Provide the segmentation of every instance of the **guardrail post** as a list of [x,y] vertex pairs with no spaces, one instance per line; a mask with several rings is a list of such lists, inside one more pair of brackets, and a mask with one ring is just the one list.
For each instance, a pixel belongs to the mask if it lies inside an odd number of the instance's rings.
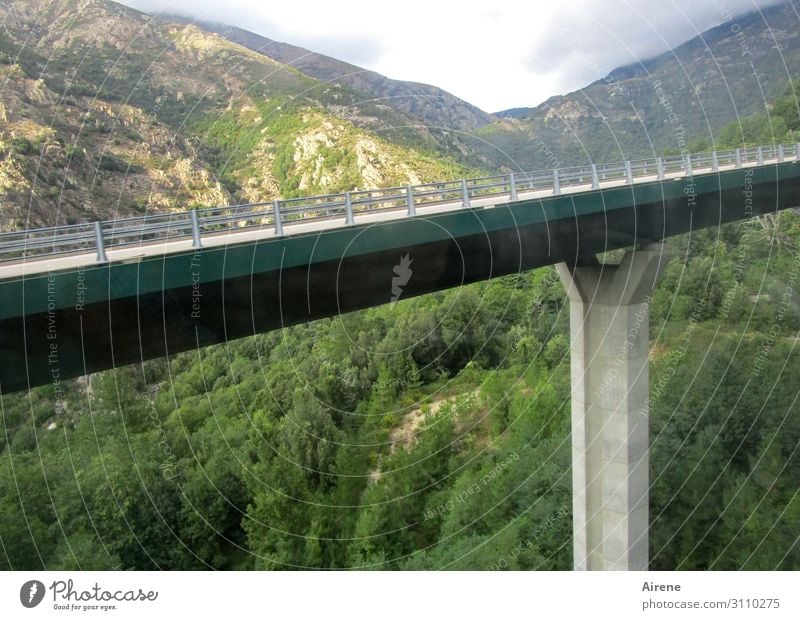
[[105,247],[103,235],[102,224],[100,221],[95,221],[94,224],[95,241],[97,253],[97,262],[102,263],[109,262],[105,251]]
[[466,180],[462,179],[461,183],[462,189],[462,199],[464,208],[470,208],[470,197],[468,188]]
[[509,176],[510,194],[510,201],[514,202],[518,200],[518,196],[516,182],[515,175],[512,171]]
[[712,172],[718,172],[719,168],[718,155],[716,151],[712,151]]
[[777,156],[778,162],[783,162],[784,160],[784,152],[783,145],[779,144],[777,148]]
[[275,199],[273,202],[273,212],[275,228],[275,232],[276,236],[282,236],[283,234],[282,220],[279,203],[279,200]]
[[559,174],[558,169],[553,169],[553,194],[558,196],[561,192]]
[[408,211],[408,216],[416,216],[415,206],[414,201],[413,193],[413,189],[411,185],[407,185],[407,194],[406,199]]
[[757,150],[757,164],[759,165],[763,165],[764,163],[763,149],[760,145]]
[[691,176],[692,174],[692,169],[691,154],[687,154],[685,158],[685,175],[687,176]]
[[202,248],[201,238],[201,234],[197,212],[195,209],[190,209],[190,216],[192,232],[192,236],[193,240],[192,247],[197,248]]
[[736,148],[735,155],[735,168],[738,168],[737,169],[742,167],[742,161],[741,150],[740,148]]
[[632,184],[633,182],[633,177],[631,163],[630,161],[625,161],[625,173],[626,183],[628,184]]
[[663,180],[665,175],[664,168],[664,163],[663,158],[659,156],[656,160],[657,170],[657,177],[659,180]]
[[798,142],[795,146],[795,159],[796,161],[800,161],[800,142]]
[[346,221],[346,225],[354,225],[354,219],[353,212],[351,195],[349,191],[345,193],[345,205]]
[[592,180],[591,185],[592,189],[598,189],[599,187],[599,181],[596,167],[595,163],[591,165],[592,175]]

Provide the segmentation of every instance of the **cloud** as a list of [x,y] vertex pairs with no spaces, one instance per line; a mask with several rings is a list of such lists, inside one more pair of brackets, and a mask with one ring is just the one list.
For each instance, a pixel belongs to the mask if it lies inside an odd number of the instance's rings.
[[[231,0],[224,2],[189,0],[121,0],[122,4],[152,14],[177,15],[200,21],[215,22],[239,27],[276,41],[285,42],[361,66],[375,64],[382,54],[383,45],[379,36],[334,28],[302,27],[302,20],[316,21],[308,18],[316,13],[312,6],[307,12],[301,4],[295,11],[298,19],[290,19],[278,12],[270,10],[270,4],[253,0]],[[276,19],[268,18],[273,13]]]
[[573,0],[551,16],[551,25],[536,42],[524,61],[526,68],[535,74],[554,74],[561,93],[574,90],[606,75],[616,67],[646,60],[673,48],[714,26],[746,12],[778,4],[782,0],[715,0],[711,2],[691,0],[656,1],[652,0],[629,0],[621,2]]
[[122,0],[124,4],[151,12],[175,13],[238,26],[266,37],[304,47],[395,78],[434,84],[488,111],[535,105],[553,95],[575,90],[607,75],[612,69],[657,55],[726,20],[730,16],[777,3],[781,0],[572,0],[548,3],[528,0],[497,0],[489,4],[459,0],[403,0],[402,4],[369,0],[303,0],[299,2],[253,0]]
[[360,39],[351,38],[344,40],[338,38],[316,37],[307,37],[300,42],[296,40],[287,40],[286,42],[303,47],[315,52],[336,58],[364,68],[368,68],[375,65],[385,53],[385,46],[378,40],[366,38]]

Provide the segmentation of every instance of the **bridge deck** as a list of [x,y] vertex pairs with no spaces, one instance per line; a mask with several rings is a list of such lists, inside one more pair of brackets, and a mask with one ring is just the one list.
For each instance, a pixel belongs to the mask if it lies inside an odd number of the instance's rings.
[[[78,254],[49,257],[32,257],[0,265],[0,280],[5,280],[97,265],[97,254],[93,251]],[[133,247],[107,250],[107,256],[110,263],[137,261],[147,258],[194,251],[191,238],[171,241],[145,242]],[[277,238],[274,226],[269,225],[238,231],[230,231],[219,234],[205,233],[201,241],[204,248],[222,247]],[[301,220],[283,224],[283,236],[319,233],[344,227],[346,223],[343,216],[305,222]],[[357,213],[354,225],[367,225],[388,222],[408,218],[405,207]],[[569,195],[631,185],[624,180],[617,179],[609,181],[600,180],[598,188],[592,188],[591,183],[563,186],[559,195]],[[457,211],[463,208],[463,202],[458,200],[442,204],[418,205],[416,218]],[[511,203],[509,194],[471,199],[471,208],[490,208]],[[519,192],[517,202],[524,202],[553,196],[553,190]],[[765,159],[763,164],[744,162],[737,168],[752,168],[780,164],[777,158]],[[656,174],[633,177],[632,184],[637,185],[649,183],[660,180]],[[684,172],[664,173],[663,180],[678,180],[687,178]],[[694,169],[692,177],[718,173],[709,167]],[[735,164],[717,166],[719,172],[737,169]],[[796,158],[786,158],[783,162],[796,160]]]

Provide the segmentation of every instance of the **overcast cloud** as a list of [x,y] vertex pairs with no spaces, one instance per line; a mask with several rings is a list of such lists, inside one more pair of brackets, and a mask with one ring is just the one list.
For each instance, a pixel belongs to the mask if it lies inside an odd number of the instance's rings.
[[397,3],[356,0],[304,0],[275,2],[266,0],[126,0],[122,3],[149,12],[175,13],[235,25],[271,38],[311,49],[379,72],[393,78],[429,83],[443,88],[488,111],[535,105],[553,95],[568,92],[606,75],[613,68],[659,54],[738,14],[780,3],[782,0],[576,0],[539,2],[535,0],[496,0],[492,3],[464,1],[406,0]]

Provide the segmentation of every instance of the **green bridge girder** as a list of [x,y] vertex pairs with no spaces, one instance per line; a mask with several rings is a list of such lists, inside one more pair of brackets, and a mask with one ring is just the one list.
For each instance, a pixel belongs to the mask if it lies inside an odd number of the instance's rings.
[[393,270],[404,254],[413,259],[411,277],[402,290],[402,299],[481,280],[633,246],[698,229],[800,206],[800,165],[790,162],[602,189],[369,224],[351,226],[120,262],[107,263],[0,280],[0,392],[6,393],[229,340],[392,301]]

